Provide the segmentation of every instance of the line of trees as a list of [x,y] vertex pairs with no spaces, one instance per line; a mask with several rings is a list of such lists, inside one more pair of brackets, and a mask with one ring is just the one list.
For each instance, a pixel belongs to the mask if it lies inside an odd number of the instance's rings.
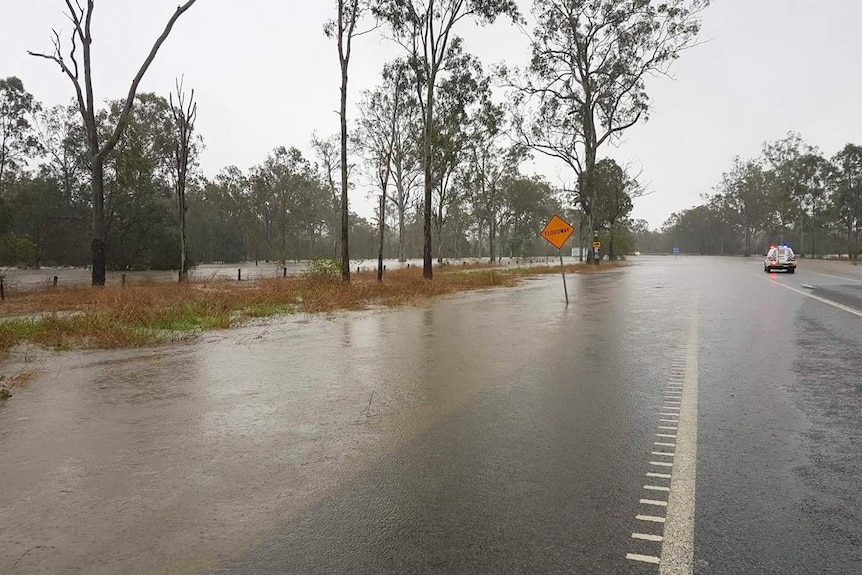
[[[197,161],[204,146],[202,137],[187,138],[185,151],[176,147],[174,135],[195,111],[192,102],[174,103],[154,93],[139,94],[122,136],[104,161],[106,260],[108,269],[181,269],[182,241],[177,215],[181,212],[176,191],[179,171],[189,174],[185,195],[189,256],[192,262],[283,261],[316,257],[340,257],[341,199],[337,181],[338,163],[337,138],[314,139],[315,160],[294,148],[277,147],[259,164],[245,171],[230,165],[211,178],[202,177]],[[0,97],[4,103],[13,100],[22,104],[16,120],[4,116],[0,165],[4,177],[0,183],[0,265],[42,266],[47,265],[83,266],[90,263],[89,228],[91,224],[92,202],[86,145],[74,105],[43,109],[16,78],[0,79]],[[496,229],[506,240],[497,247],[497,257],[543,254],[534,233],[560,205],[549,183],[512,171],[504,178],[494,175]],[[385,196],[395,207],[386,226],[386,252],[404,259],[422,255],[421,207],[416,190],[419,181],[416,138],[399,133],[392,158],[393,192]],[[449,257],[486,255],[487,217],[464,179],[447,203],[439,233],[440,254]],[[379,242],[375,223],[350,213],[349,230],[357,259],[373,259]],[[111,126],[122,112],[122,101],[110,101],[96,118],[100,126]],[[466,165],[457,178],[467,178]],[[397,125],[398,130],[409,128],[409,123]]]
[[[232,166],[207,179],[197,165],[204,141],[194,128],[197,108],[177,84],[176,102],[155,94],[137,94],[137,86],[177,19],[195,3],[190,0],[177,9],[133,80],[127,97],[98,106],[92,92],[91,21],[95,0],[65,2],[73,28],[70,47],[54,32],[52,54],[32,54],[57,63],[76,89],[73,105],[44,109],[14,76],[0,83],[3,134],[0,163],[0,265],[93,265],[93,284],[104,284],[104,268],[171,268],[186,271],[189,262],[298,259],[324,255],[341,259],[344,281],[349,281],[349,259],[383,259],[383,254],[423,258],[425,278],[432,278],[432,257],[484,256],[494,261],[503,256],[528,256],[546,252],[537,234],[553,212],[565,213],[580,230],[578,246],[591,246],[594,232],[608,245],[611,258],[633,249],[632,201],[644,192],[634,176],[611,160],[599,158],[599,150],[648,115],[645,76],[666,73],[681,51],[694,43],[707,0],[535,0],[531,63],[525,70],[486,70],[457,33],[468,21],[488,25],[501,18],[522,22],[515,0],[334,0],[335,17],[323,31],[336,41],[341,75],[340,135],[311,140],[315,158],[307,158],[296,148],[280,147],[248,172]],[[359,95],[357,118],[347,118],[348,72],[357,36],[376,31],[403,51],[401,57],[383,66],[380,85]],[[572,190],[554,189],[540,177],[523,174],[520,167],[533,151],[557,158],[571,169]],[[348,208],[348,190],[363,180],[379,197],[375,223],[359,217]],[[508,89],[503,104],[496,86]]]
[[723,174],[713,193],[704,196],[704,204],[673,214],[659,232],[651,232],[640,223],[635,226],[639,245],[644,252],[669,252],[672,245],[684,252],[707,254],[743,254],[764,253],[770,244],[789,243],[798,253],[814,257],[830,254],[846,255],[851,259],[859,259],[862,230],[862,146],[850,143],[831,157],[827,157],[816,147],[805,142],[799,134],[791,132],[784,139],[764,143],[760,157],[750,159],[734,158],[731,168]]

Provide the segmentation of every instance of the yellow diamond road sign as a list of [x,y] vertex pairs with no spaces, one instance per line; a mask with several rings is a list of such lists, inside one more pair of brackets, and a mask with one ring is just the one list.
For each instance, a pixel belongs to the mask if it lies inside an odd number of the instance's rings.
[[557,215],[554,215],[543,230],[541,236],[557,248],[561,249],[574,231],[573,227]]

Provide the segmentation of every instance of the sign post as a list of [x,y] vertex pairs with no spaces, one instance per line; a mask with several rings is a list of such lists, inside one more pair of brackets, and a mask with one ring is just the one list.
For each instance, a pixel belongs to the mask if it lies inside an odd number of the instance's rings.
[[564,220],[555,214],[542,231],[541,236],[547,241],[557,248],[561,264],[561,268],[566,304],[569,304],[566,281],[565,280],[564,265],[562,253],[562,247],[574,231],[573,227]]

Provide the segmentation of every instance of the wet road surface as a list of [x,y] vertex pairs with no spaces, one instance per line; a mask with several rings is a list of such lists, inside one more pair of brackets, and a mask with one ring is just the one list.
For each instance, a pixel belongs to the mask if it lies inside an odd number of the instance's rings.
[[797,275],[764,274],[759,259],[639,258],[633,267],[604,274],[569,276],[570,307],[564,307],[559,277],[531,280],[522,287],[446,299],[426,308],[280,320],[207,336],[193,344],[140,351],[43,354],[27,349],[3,370],[39,368],[39,377],[0,406],[0,573],[781,573],[862,573],[862,276],[856,268],[802,261]]

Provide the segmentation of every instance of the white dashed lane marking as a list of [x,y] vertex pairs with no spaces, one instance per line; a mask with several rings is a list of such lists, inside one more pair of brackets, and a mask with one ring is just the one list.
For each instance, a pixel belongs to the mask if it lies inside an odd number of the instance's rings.
[[636,515],[636,519],[647,522],[661,523],[664,524],[666,520],[664,517],[644,515]]
[[646,490],[657,491],[668,492],[671,490],[667,487],[659,486],[647,485],[643,487]]
[[653,472],[649,472],[645,474],[648,477],[656,478],[671,479],[672,475],[668,474]]
[[638,554],[632,554],[630,553],[626,555],[627,559],[641,562],[655,564],[659,564],[660,560],[658,557]]
[[663,537],[659,535],[646,534],[638,533],[633,533],[631,538],[638,539],[647,541],[660,542],[663,540]]

